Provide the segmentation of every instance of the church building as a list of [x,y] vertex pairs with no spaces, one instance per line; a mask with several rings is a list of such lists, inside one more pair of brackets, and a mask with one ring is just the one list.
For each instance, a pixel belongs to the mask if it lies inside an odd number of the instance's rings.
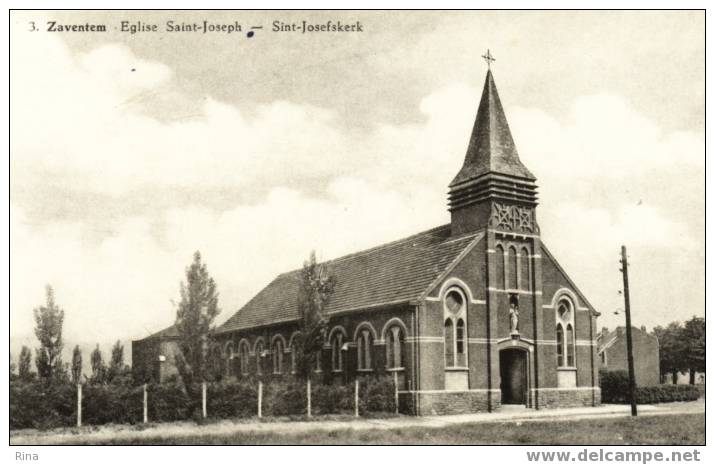
[[[346,383],[363,376],[387,374],[398,380],[400,411],[417,415],[496,411],[502,404],[520,404],[532,409],[600,405],[596,332],[598,314],[542,242],[536,214],[537,200],[536,178],[520,161],[492,74],[488,71],[463,165],[449,185],[448,204],[451,222],[412,236],[325,262],[337,284],[326,310],[330,319],[328,336],[316,368],[316,377],[327,383]],[[290,377],[294,366],[291,348],[297,329],[300,270],[282,273],[216,330],[229,377]]]

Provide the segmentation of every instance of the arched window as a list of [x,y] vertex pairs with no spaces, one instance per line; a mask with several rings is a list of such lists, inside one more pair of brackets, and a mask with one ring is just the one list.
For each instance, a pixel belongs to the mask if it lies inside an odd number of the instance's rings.
[[226,348],[226,365],[225,369],[227,378],[233,375],[232,365],[234,362],[234,355],[235,357],[234,351],[233,344],[231,341]]
[[240,346],[240,352],[239,356],[240,370],[242,375],[247,375],[249,371],[249,363],[250,351],[248,343],[244,340]]
[[574,332],[575,322],[574,307],[571,301],[566,298],[562,298],[558,303],[556,310],[556,318],[557,326],[556,330],[557,342],[557,363],[559,367],[575,367],[575,337]]
[[506,271],[508,282],[508,289],[518,289],[518,283],[517,281],[518,277],[517,273],[518,265],[516,253],[516,250],[513,246],[508,249],[507,269]]
[[296,345],[294,337],[292,337],[289,342],[290,344],[290,352],[291,372],[292,374],[296,373],[296,357],[297,345]]
[[453,325],[452,318],[447,318],[445,321],[444,331],[445,337],[445,365],[449,367],[455,365],[454,356],[454,330]]
[[386,337],[387,361],[387,368],[404,368],[404,333],[401,327],[397,325],[392,325],[387,331]]
[[284,346],[283,340],[277,337],[274,342],[272,350],[273,364],[273,374],[282,374]]
[[358,364],[358,370],[368,370],[372,368],[372,352],[373,338],[371,332],[367,329],[362,329],[359,334],[357,340]]
[[520,289],[525,290],[530,290],[531,286],[531,281],[530,264],[529,253],[528,249],[525,247],[521,249],[520,256],[520,277],[521,281],[520,284]]
[[315,372],[319,373],[322,372],[322,348],[316,352],[315,357]]
[[343,341],[343,334],[339,331],[335,331],[330,341],[331,345],[332,365],[332,370],[337,372],[342,371],[343,367],[343,355],[342,351]]
[[567,327],[566,332],[567,338],[566,336],[567,358],[567,366],[571,367],[575,366],[574,361],[575,352],[574,335],[573,327],[569,324]]
[[501,245],[497,245],[495,250],[496,266],[496,286],[499,288],[504,289],[506,288],[505,263],[505,251]]
[[445,345],[445,367],[467,367],[466,352],[466,309],[467,307],[466,298],[463,292],[457,288],[453,288],[446,293],[444,300],[444,305],[445,325],[444,329]]
[[460,318],[457,322],[456,329],[456,344],[457,366],[465,366],[465,327],[464,320]]
[[254,352],[256,357],[256,371],[257,375],[262,375],[262,363],[265,356],[265,352],[264,345],[262,339],[256,343]]
[[557,366],[561,367],[564,366],[564,340],[563,329],[560,323],[558,323],[556,329],[557,354]]

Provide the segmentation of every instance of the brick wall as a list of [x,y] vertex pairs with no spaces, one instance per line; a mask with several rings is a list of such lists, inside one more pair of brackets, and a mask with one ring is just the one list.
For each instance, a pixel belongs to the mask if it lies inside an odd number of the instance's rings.
[[573,407],[596,406],[600,405],[601,401],[601,395],[600,388],[594,388],[560,389],[553,389],[546,388],[536,390],[532,395],[538,398],[538,404],[539,408],[566,408]]
[[441,415],[485,412],[489,411],[489,403],[491,402],[492,411],[500,409],[501,393],[497,390],[491,391],[491,397],[489,392],[485,390],[473,391],[436,391],[410,392],[400,393],[400,411],[407,414],[424,415]]

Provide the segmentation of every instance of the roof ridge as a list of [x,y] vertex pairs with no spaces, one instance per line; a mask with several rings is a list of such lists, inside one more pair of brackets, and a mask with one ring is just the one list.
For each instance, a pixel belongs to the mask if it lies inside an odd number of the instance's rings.
[[[332,259],[319,262],[318,264],[325,265],[334,264],[341,261],[346,260],[355,256],[376,252],[388,247],[396,245],[399,243],[408,241],[417,237],[425,235],[447,227],[451,226],[451,223],[447,223],[406,237],[381,244],[365,249],[354,252]],[[300,271],[303,268],[298,268],[285,272],[281,273],[276,277],[292,274]],[[453,238],[449,238],[455,240],[463,238],[469,235],[474,235],[474,233],[468,233],[464,235]],[[452,242],[448,240],[443,243]]]
[[[472,231],[452,237],[449,223],[395,240],[320,263],[334,266],[334,272],[343,285],[338,286],[328,309],[329,313],[340,312],[411,301],[418,299],[423,290],[441,275],[444,269],[453,265],[455,258],[462,255],[465,249],[470,249],[484,235],[483,231]],[[295,320],[296,291],[300,269],[278,274],[218,328],[216,332],[221,333],[269,324]]]

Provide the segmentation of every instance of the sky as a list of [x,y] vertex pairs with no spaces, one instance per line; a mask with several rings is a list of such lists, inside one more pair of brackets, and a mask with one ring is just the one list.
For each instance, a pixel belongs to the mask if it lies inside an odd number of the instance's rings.
[[[120,12],[14,12],[11,17],[10,274],[11,351],[16,355],[21,344],[34,345],[32,309],[44,303],[44,286],[50,283],[65,314],[66,360],[72,346],[108,348],[117,338],[127,344],[173,323],[180,282],[195,250],[200,250],[220,293],[220,324],[279,273],[299,267],[313,248],[320,259],[330,259],[447,223],[446,187],[462,164],[487,67],[480,57],[488,48],[497,60],[491,67],[521,160],[538,178],[540,202],[536,212],[544,242],[601,315],[598,326],[623,325],[619,257],[621,243],[629,248],[633,324],[649,327],[704,314],[704,17],[702,12]],[[166,20],[264,26],[250,39],[245,34],[162,32]],[[273,22],[302,22],[360,22],[364,32],[322,33],[272,32]],[[44,28],[46,21],[108,24],[108,33],[29,32],[29,20]],[[118,30],[121,21],[159,25],[160,32],[129,34]]]

